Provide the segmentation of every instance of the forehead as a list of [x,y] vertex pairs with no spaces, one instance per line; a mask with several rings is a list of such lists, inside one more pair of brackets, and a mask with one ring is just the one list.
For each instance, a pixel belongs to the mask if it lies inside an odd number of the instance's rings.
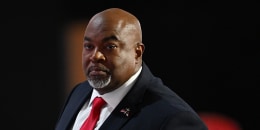
[[126,24],[124,21],[120,20],[114,21],[116,20],[107,21],[105,22],[99,19],[96,20],[91,22],[86,28],[85,33],[85,37],[96,39],[94,38],[103,38],[101,39],[108,37],[113,37],[111,36],[118,38],[116,39],[131,37],[129,36],[134,35],[130,33],[134,31],[132,30],[135,30],[135,26],[134,28],[133,24]]
[[120,40],[120,37],[118,33],[115,29],[109,28],[111,29],[107,28],[94,28],[90,27],[86,29],[84,36],[84,40],[93,41],[100,41],[103,40],[101,41],[113,40],[111,39],[116,40]]

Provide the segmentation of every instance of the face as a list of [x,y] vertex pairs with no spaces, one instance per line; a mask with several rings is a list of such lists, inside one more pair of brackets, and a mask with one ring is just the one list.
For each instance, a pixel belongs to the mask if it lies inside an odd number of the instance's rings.
[[136,32],[135,25],[130,24],[123,22],[119,20],[108,20],[98,17],[90,22],[85,31],[84,38],[83,46],[82,57],[83,68],[88,81],[89,81],[90,85],[101,93],[109,92],[117,88],[124,83],[139,69],[140,65],[140,60],[142,53],[143,45],[136,40]]

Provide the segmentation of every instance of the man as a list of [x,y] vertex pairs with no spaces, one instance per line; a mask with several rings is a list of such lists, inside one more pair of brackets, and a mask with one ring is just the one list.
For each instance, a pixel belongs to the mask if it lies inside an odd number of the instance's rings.
[[74,87],[66,102],[56,126],[56,130],[78,130],[82,128],[84,123],[90,115],[93,101],[95,97],[102,97],[106,104],[102,108],[99,119],[94,129],[105,130],[192,130],[207,130],[207,128],[195,111],[182,99],[173,91],[163,84],[160,78],[154,76],[142,59],[142,56],[145,48],[142,42],[142,33],[141,26],[138,19],[130,13],[118,8],[110,8],[98,13],[91,18],[85,30],[82,57],[82,64],[87,80]]

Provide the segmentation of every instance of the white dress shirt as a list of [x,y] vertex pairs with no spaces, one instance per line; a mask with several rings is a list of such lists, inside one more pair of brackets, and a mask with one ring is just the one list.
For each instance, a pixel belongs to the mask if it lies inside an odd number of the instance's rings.
[[96,96],[101,97],[105,100],[107,104],[101,109],[100,117],[95,128],[95,130],[98,130],[103,123],[112,112],[119,103],[131,88],[136,80],[141,71],[142,67],[141,67],[136,74],[135,74],[127,81],[121,86],[115,90],[111,92],[101,95],[94,89],[91,96],[90,100],[89,100],[85,103],[80,111],[77,116],[73,126],[72,129],[73,130],[80,130],[80,128],[84,122],[87,118],[91,110],[92,106],[92,102]]

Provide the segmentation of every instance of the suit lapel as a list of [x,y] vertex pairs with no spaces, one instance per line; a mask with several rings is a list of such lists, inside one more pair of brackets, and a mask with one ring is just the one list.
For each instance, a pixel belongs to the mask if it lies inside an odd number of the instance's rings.
[[86,84],[82,84],[82,85],[77,88],[79,89],[74,90],[73,95],[74,93],[78,95],[76,95],[70,96],[72,97],[69,102],[70,102],[67,107],[64,111],[63,117],[60,119],[64,119],[60,121],[63,122],[60,124],[66,124],[65,128],[68,129],[73,125],[71,124],[75,122],[74,121],[79,111],[86,101],[91,94],[91,87],[86,87]]
[[[149,69],[145,66],[143,67],[143,71],[140,75],[132,89],[129,92],[118,105],[111,114],[106,120],[100,128],[100,130],[117,130],[122,128],[126,123],[129,120],[137,113],[140,111],[142,103],[143,103],[143,98],[144,94],[147,89],[150,79],[151,81]],[[110,125],[113,124],[112,126]]]
[[[127,104],[120,104],[120,105],[116,107],[116,108],[107,119],[103,124],[100,129],[101,130],[117,130],[121,128],[136,112],[134,108],[130,106],[127,106]],[[113,124],[112,126],[111,128],[111,124]]]

